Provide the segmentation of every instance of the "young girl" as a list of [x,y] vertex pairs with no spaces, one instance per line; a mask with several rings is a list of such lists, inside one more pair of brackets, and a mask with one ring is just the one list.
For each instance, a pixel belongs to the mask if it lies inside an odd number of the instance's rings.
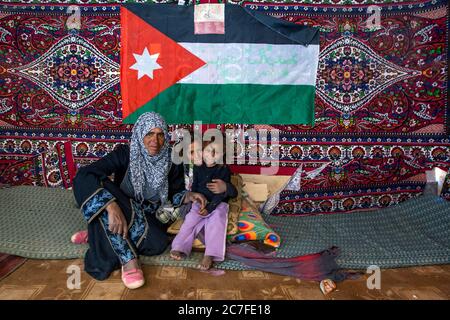
[[[191,251],[194,239],[198,236],[205,246],[205,253],[201,265],[201,270],[208,270],[212,265],[213,261],[223,261],[225,254],[225,247],[228,217],[228,199],[237,196],[237,190],[231,183],[231,173],[229,169],[226,165],[217,163],[219,159],[223,158],[218,145],[213,142],[207,142],[204,146],[203,153],[204,164],[198,156],[194,158],[193,180],[192,185],[192,191],[200,193],[204,195],[208,202],[205,208],[201,209],[200,203],[194,202],[181,227],[179,232],[172,243],[171,258],[178,260],[189,255]],[[218,179],[223,180],[226,184],[226,191],[218,194],[212,192],[207,186]]]

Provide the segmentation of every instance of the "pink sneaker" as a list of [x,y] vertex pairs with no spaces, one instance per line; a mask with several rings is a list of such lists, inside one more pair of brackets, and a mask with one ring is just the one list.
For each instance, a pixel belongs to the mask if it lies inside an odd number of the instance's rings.
[[83,230],[76,233],[71,237],[71,242],[75,244],[84,244],[88,243],[88,234],[87,230]]
[[135,269],[131,269],[127,271],[124,271],[122,266],[122,280],[125,286],[130,289],[135,289],[140,287],[144,285],[145,282],[142,270],[137,268]]

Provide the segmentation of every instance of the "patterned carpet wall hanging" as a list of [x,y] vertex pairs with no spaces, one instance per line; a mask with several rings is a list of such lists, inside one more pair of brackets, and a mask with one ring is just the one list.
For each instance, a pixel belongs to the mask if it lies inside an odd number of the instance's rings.
[[[447,63],[448,31],[447,2],[442,0],[385,2],[373,0],[335,1],[319,0],[270,3],[230,1],[295,23],[320,27],[320,52],[315,107],[315,126],[280,126],[269,122],[265,125],[224,125],[220,128],[257,129],[280,129],[279,149],[270,145],[266,148],[238,145],[237,156],[247,159],[247,164],[256,168],[264,164],[255,159],[256,151],[262,151],[270,159],[278,159],[281,168],[294,170],[303,162],[311,166],[330,163],[317,177],[302,180],[301,190],[282,193],[279,206],[273,212],[280,214],[300,214],[355,211],[359,208],[375,208],[395,204],[422,192],[425,179],[424,170],[436,165],[448,170],[450,166],[449,112],[447,101]],[[76,168],[96,160],[130,137],[131,126],[122,124],[120,82],[120,7],[118,3],[102,4],[97,1],[66,1],[67,5],[30,0],[26,3],[1,2],[0,8],[0,183],[44,185],[51,187],[69,187]],[[366,11],[371,4],[377,4],[381,15],[380,28],[368,28],[366,22],[370,14]],[[71,23],[72,11],[68,10],[69,3],[76,3],[80,9],[81,29]],[[444,188],[443,196],[450,199],[449,190]]]

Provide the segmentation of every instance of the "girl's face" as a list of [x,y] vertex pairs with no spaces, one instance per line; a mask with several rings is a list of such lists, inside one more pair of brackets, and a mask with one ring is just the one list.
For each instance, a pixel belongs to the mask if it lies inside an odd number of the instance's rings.
[[191,143],[189,147],[190,147],[189,153],[189,161],[195,165],[200,166],[202,163],[202,148],[201,144],[194,142],[192,143]]
[[207,166],[212,166],[216,164],[217,163],[221,163],[220,160],[222,156],[222,155],[220,151],[219,145],[215,143],[210,143],[204,148],[203,153],[203,157],[204,161]]

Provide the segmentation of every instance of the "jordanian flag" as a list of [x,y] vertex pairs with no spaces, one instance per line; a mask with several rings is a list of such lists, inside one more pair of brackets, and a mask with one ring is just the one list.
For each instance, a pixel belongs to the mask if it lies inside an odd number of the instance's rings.
[[225,5],[225,34],[194,34],[194,6],[181,6],[174,4],[128,4],[121,7],[121,85],[124,123],[135,123],[140,114],[149,111],[155,111],[163,115],[168,123],[192,123],[197,120],[206,123],[287,124],[314,125],[314,107],[315,87],[319,53],[319,36],[318,29],[292,23],[234,5]]

